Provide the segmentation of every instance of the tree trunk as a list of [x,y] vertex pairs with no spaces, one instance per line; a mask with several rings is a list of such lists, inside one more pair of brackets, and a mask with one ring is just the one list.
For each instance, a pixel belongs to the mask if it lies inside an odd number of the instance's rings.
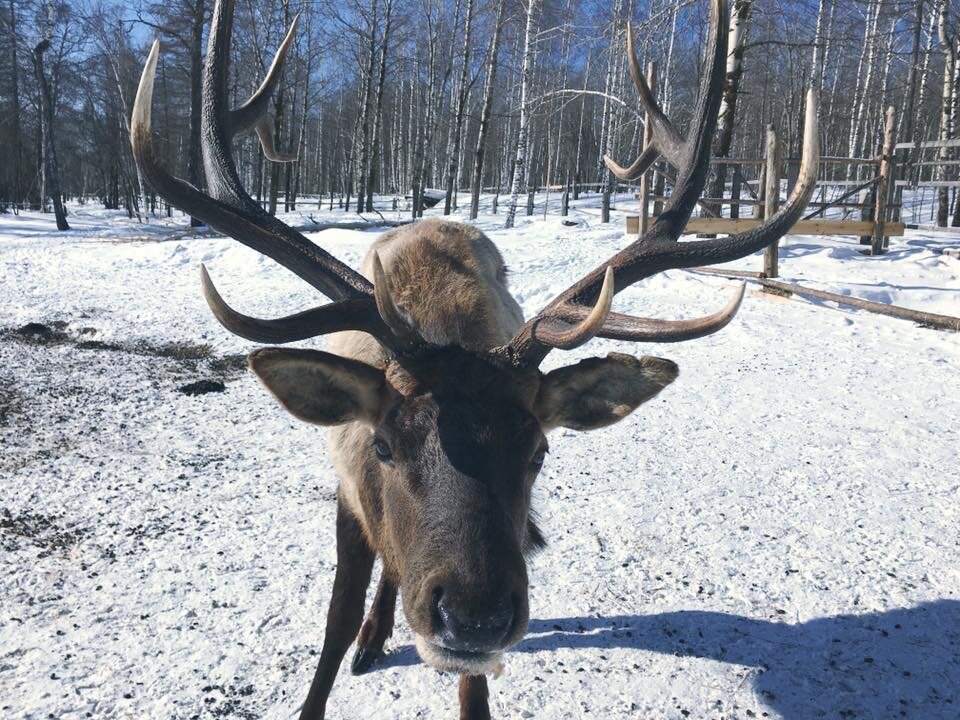
[[530,115],[530,110],[527,105],[527,97],[533,66],[534,47],[532,42],[533,26],[533,20],[536,7],[536,0],[528,0],[527,16],[524,40],[523,62],[521,71],[520,100],[520,121],[517,144],[516,158],[513,170],[513,178],[511,188],[511,194],[504,227],[509,229],[514,227],[518,198],[525,177]]
[[867,104],[871,96],[877,48],[880,41],[879,26],[879,17],[884,5],[884,0],[877,0],[873,14],[868,22],[864,40],[867,51],[865,66],[866,71],[858,101],[854,103],[855,110],[852,117],[849,147],[849,157],[857,157],[862,151],[863,139],[861,135],[861,127],[865,122],[868,115]]
[[907,88],[907,94],[899,124],[900,128],[899,135],[905,142],[912,138],[914,126],[914,110],[921,64],[920,58],[921,46],[921,38],[925,0],[917,0],[915,24],[913,31],[913,40],[912,57]]
[[306,156],[307,123],[308,119],[310,78],[312,70],[312,41],[313,37],[308,22],[306,30],[307,41],[306,54],[306,65],[304,69],[304,84],[302,98],[300,118],[300,130],[296,154],[297,160],[291,202],[291,210],[296,211],[296,199],[301,190],[301,184],[306,185],[310,178],[304,178],[305,173],[309,171]]
[[357,178],[357,212],[363,211],[366,195],[366,188],[369,171],[370,147],[370,99],[372,91],[373,76],[377,55],[376,35],[377,31],[377,15],[378,9],[377,0],[373,0],[370,4],[371,18],[370,22],[369,47],[362,83],[362,89],[358,115],[360,150],[358,155]]
[[817,19],[813,50],[811,62],[811,75],[812,79],[811,84],[819,91],[822,86],[823,80],[825,54],[823,49],[824,39],[824,18],[827,0],[819,0]]
[[[952,138],[953,133],[955,79],[955,69],[957,57],[956,37],[949,32],[949,2],[941,0],[938,24],[938,33],[944,54],[943,84],[941,102],[939,140],[944,143]],[[949,188],[941,187],[938,192],[937,226],[946,227],[949,213]],[[949,159],[949,148],[941,147],[938,152],[938,159],[945,161]],[[940,180],[945,179],[945,173],[942,165],[939,170]]]
[[[127,102],[120,71],[121,54],[123,46],[122,41],[122,24],[118,23],[116,31],[116,48],[115,53],[104,37],[104,51],[108,56],[120,104],[120,116],[125,139],[130,137],[130,116],[131,112]],[[145,214],[148,212],[148,199],[146,186],[139,165],[134,162],[133,166],[135,170],[136,187],[131,190],[141,203]],[[120,146],[129,150],[129,143],[124,143]]]
[[16,7],[13,0],[9,2],[9,25],[10,29],[9,50],[9,58],[11,78],[11,124],[12,128],[11,187],[11,195],[16,211],[24,199],[21,191],[22,185],[22,138],[19,87],[19,70],[17,54],[18,41],[16,17]]
[[588,53],[583,80],[583,93],[581,93],[578,126],[576,153],[574,161],[573,184],[573,200],[579,200],[582,166],[582,150],[584,130],[584,115],[586,92],[590,71],[591,57]]
[[488,53],[488,60],[477,142],[474,158],[473,176],[471,182],[471,199],[470,218],[475,219],[478,215],[483,171],[484,157],[488,135],[497,67],[497,57],[499,52],[505,0],[499,0],[497,6],[496,17]]
[[41,128],[44,184],[52,199],[58,231],[66,231],[70,229],[63,204],[59,179],[59,170],[55,146],[52,99],[48,82],[43,65],[43,54],[50,46],[49,40],[43,40],[34,47],[33,52],[34,66],[38,85],[40,104],[40,120]]
[[464,34],[462,70],[459,82],[459,89],[454,119],[454,126],[447,149],[448,161],[446,177],[446,188],[444,210],[444,215],[450,215],[453,203],[454,184],[459,163],[459,151],[467,94],[467,84],[470,56],[470,46],[473,16],[473,0],[467,0]]
[[[726,78],[718,119],[718,131],[713,144],[712,153],[714,157],[725,158],[729,156],[734,131],[737,103],[743,71],[743,58],[745,47],[746,32],[752,9],[752,0],[736,0],[730,18]],[[723,198],[725,187],[725,165],[717,165],[713,182],[709,191],[709,198]],[[722,204],[718,203],[712,206],[718,217],[722,215]]]
[[372,134],[372,157],[366,191],[366,204],[365,208],[367,212],[373,212],[373,196],[379,177],[379,166],[381,155],[381,143],[379,138],[382,124],[383,101],[389,40],[392,22],[392,0],[387,0],[385,10],[385,22],[379,64],[379,72],[374,114],[374,126]]
[[[195,0],[191,29],[191,40],[189,48],[190,62],[190,119],[188,157],[188,181],[197,188],[202,188],[201,173],[202,158],[201,151],[202,70],[202,61],[203,49],[202,44],[205,19],[205,0]],[[190,226],[200,226],[202,222],[191,216]]]
[[[277,89],[274,107],[274,143],[277,148],[282,147],[283,134],[284,94],[284,87],[282,82]],[[269,166],[270,170],[269,176],[268,213],[275,216],[277,210],[280,179],[281,163],[271,162]]]

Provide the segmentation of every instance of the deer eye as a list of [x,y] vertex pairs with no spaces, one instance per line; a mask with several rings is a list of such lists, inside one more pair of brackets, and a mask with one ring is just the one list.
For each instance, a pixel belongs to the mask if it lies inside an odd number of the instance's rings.
[[546,449],[540,447],[534,455],[530,462],[530,469],[534,472],[538,472],[542,468],[545,459]]
[[392,453],[388,444],[382,439],[376,436],[373,441],[373,449],[378,459],[382,462],[390,462],[392,459]]

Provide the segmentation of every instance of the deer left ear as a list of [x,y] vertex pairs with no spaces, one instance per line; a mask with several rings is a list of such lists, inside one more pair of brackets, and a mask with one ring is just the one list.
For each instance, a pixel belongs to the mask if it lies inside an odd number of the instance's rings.
[[321,425],[336,425],[352,421],[359,421],[372,425],[376,423],[385,405],[390,400],[390,390],[382,371],[362,362],[315,350],[276,348],[261,348],[247,356],[250,367],[268,389],[291,414],[304,421]]
[[535,413],[545,431],[559,426],[579,430],[591,430],[618,422],[675,380],[678,374],[677,365],[669,360],[647,356],[639,358],[619,353],[611,353],[605,358],[591,358],[551,372],[543,376],[535,407]]

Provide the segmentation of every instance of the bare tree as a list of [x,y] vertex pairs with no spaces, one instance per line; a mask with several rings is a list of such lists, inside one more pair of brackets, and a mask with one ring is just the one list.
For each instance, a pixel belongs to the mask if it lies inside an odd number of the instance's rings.
[[486,73],[474,161],[471,185],[471,200],[470,215],[471,219],[476,219],[479,211],[479,198],[481,193],[484,159],[489,128],[500,46],[505,0],[498,0],[493,30],[487,53]]
[[[958,50],[958,38],[955,27],[951,27],[949,13],[950,6],[946,0],[940,0],[938,19],[938,35],[944,55],[944,63],[939,132],[939,139],[943,144],[952,139],[954,132],[957,54]],[[947,187],[939,187],[938,192],[937,225],[944,228],[947,224],[949,213],[949,193]],[[949,148],[941,146],[938,154],[940,159],[946,161],[949,157]],[[943,171],[941,167],[941,180]]]
[[514,164],[510,198],[504,227],[508,229],[514,226],[518,196],[525,179],[525,175],[529,141],[530,109],[528,105],[528,92],[533,70],[534,46],[532,40],[534,17],[536,10],[536,0],[527,0],[527,7],[523,55],[523,62],[520,78],[520,118],[517,139],[516,158]]
[[[746,44],[747,29],[754,0],[735,0],[730,16],[728,39],[728,51],[724,89],[718,119],[718,128],[712,150],[714,157],[724,158],[729,157],[734,131],[738,96],[743,75],[743,60]],[[726,165],[717,165],[709,193],[712,198],[723,199],[726,176]],[[721,214],[722,205],[718,203],[713,207],[717,215]]]
[[383,37],[381,43],[376,97],[374,109],[373,148],[367,187],[365,208],[367,212],[373,212],[373,194],[379,178],[379,165],[382,152],[380,139],[383,111],[384,91],[387,68],[388,51],[393,20],[393,0],[386,0]]
[[45,73],[43,55],[50,46],[50,40],[44,39],[33,48],[34,66],[39,90],[40,110],[40,123],[42,134],[42,145],[44,185],[52,200],[58,231],[68,231],[70,227],[67,221],[60,184],[59,166],[56,153],[53,102],[47,77]]

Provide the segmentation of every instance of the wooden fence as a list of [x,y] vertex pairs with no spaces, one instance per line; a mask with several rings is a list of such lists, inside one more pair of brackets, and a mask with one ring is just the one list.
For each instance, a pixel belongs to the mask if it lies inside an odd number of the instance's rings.
[[[871,246],[865,253],[879,255],[885,251],[890,236],[902,236],[906,227],[899,219],[895,156],[894,127],[894,109],[887,111],[884,142],[879,156],[874,158],[821,157],[817,186],[807,212],[790,230],[788,234],[860,237],[860,244]],[[697,202],[701,213],[688,222],[684,232],[699,234],[722,234],[735,233],[758,226],[775,212],[781,202],[781,190],[785,187],[788,196],[797,182],[800,163],[798,159],[781,160],[778,135],[772,126],[768,126],[765,156],[761,159],[715,158],[711,160],[712,170],[730,178],[722,197],[706,197]],[[640,214],[627,217],[627,234],[642,234],[662,210],[663,204],[670,197],[648,190],[662,182],[643,182],[637,198],[640,202]],[[778,242],[765,252],[763,273],[768,277],[778,276]],[[669,169],[660,162],[650,173],[661,173],[670,183]],[[841,217],[825,217],[828,209],[841,209]],[[850,220],[850,214],[860,216]]]
[[[899,199],[903,198],[901,205],[902,218],[908,227],[917,228],[922,226],[949,225],[957,226],[960,217],[955,204],[960,201],[960,161],[956,157],[956,149],[960,147],[960,139],[899,143],[895,146],[898,156],[898,164],[902,169],[895,181],[895,196]],[[947,218],[938,217],[941,197],[946,201]]]

